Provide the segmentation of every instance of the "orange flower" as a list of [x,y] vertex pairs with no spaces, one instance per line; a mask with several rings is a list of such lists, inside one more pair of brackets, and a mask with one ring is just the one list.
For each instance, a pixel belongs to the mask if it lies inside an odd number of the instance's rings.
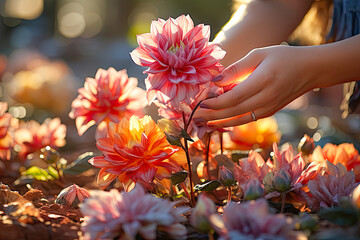
[[66,142],[65,140],[66,132],[66,125],[62,124],[59,118],[50,119],[48,118],[40,125],[37,121],[21,122],[19,128],[15,132],[15,137],[16,143],[20,145],[21,149],[19,153],[19,157],[24,160],[26,159],[27,155],[38,151],[42,148],[48,146],[55,148],[64,146]]
[[146,116],[140,119],[133,115],[130,119],[123,118],[119,124],[109,122],[107,137],[97,139],[97,148],[103,152],[103,156],[93,158],[89,162],[96,167],[101,168],[97,181],[100,187],[106,187],[117,177],[125,189],[129,190],[133,182],[140,182],[145,185],[151,184],[154,179],[159,180],[170,176],[171,172],[181,171],[180,164],[185,164],[186,160],[184,151],[178,147],[169,144],[166,139],[165,135],[155,123],[150,116]]
[[326,159],[335,165],[340,163],[346,167],[349,172],[352,168],[356,176],[356,181],[359,182],[360,180],[360,157],[359,152],[355,149],[354,145],[349,143],[344,143],[337,146],[328,142],[321,150],[320,146],[316,147],[310,159],[311,162],[319,162],[326,166]]
[[[146,106],[145,91],[137,87],[138,82],[136,78],[129,78],[125,70],[117,71],[113,68],[109,68],[108,70],[100,69],[97,72],[95,78],[87,78],[83,87],[78,90],[79,94],[72,104],[72,110],[69,115],[71,119],[76,119],[76,124],[79,135],[82,135],[87,129],[93,125],[111,121],[117,123],[124,117],[129,117],[133,115],[143,116],[142,109]],[[99,128],[103,127],[101,124]]]
[[275,118],[269,117],[271,118],[266,118],[253,122],[239,126],[233,127],[232,131],[226,132],[224,134],[224,147],[228,149],[235,150],[249,150],[257,148],[270,149],[273,143],[279,143],[281,134],[278,130],[278,126]]

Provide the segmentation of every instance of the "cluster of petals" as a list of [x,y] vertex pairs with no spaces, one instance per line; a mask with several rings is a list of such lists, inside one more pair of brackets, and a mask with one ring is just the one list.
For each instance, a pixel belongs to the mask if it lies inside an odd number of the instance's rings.
[[265,150],[272,148],[273,143],[279,143],[281,135],[280,131],[278,130],[278,126],[275,118],[271,117],[268,118],[260,119],[256,121],[246,124],[234,127],[229,131],[224,133],[224,146],[226,149],[237,150],[250,150],[256,148],[261,148]]
[[88,191],[86,189],[82,188],[75,184],[72,185],[62,190],[57,197],[57,198],[55,201],[56,203],[75,206],[82,202],[86,199],[90,197],[90,195]]
[[155,180],[160,180],[170,176],[171,172],[176,172],[181,170],[180,165],[185,164],[186,160],[185,153],[181,148],[169,144],[165,135],[151,118],[152,117],[146,115],[142,119],[132,115],[131,119],[124,118],[117,124],[110,121],[106,138],[97,138],[97,147],[103,154],[103,156],[95,157],[89,161],[93,166],[101,168],[97,180],[100,187],[106,187],[117,177],[125,189],[129,189],[133,183],[138,182],[145,185],[151,184]]
[[81,211],[84,216],[84,221],[82,224],[82,229],[85,233],[85,239],[137,239],[137,234],[146,239],[156,239],[156,230],[165,231],[175,239],[185,239],[187,231],[185,227],[181,222],[187,220],[182,215],[189,211],[189,207],[174,207],[178,202],[170,202],[164,199],[158,198],[150,194],[146,194],[144,190],[141,186],[137,185],[131,192],[119,192],[113,188],[110,192],[95,190],[90,192],[90,198],[86,200],[80,207]]
[[129,78],[125,70],[117,71],[113,68],[109,68],[108,70],[100,69],[96,73],[95,78],[87,78],[83,88],[78,89],[79,96],[72,102],[72,110],[69,115],[71,119],[76,119],[76,125],[79,135],[81,135],[90,127],[96,124],[106,123],[110,121],[117,123],[124,117],[129,117],[133,115],[142,116],[143,114],[142,110],[146,104],[145,91],[138,87],[137,86],[138,82],[136,78]]
[[251,240],[262,239],[274,240],[303,239],[307,239],[302,235],[294,231],[294,222],[290,219],[281,214],[274,215],[269,213],[269,209],[266,200],[262,199],[251,201],[245,203],[241,203],[230,202],[224,209],[223,215],[221,218],[219,215],[213,214],[210,218],[215,230],[220,236],[219,240],[224,240],[247,239]]
[[309,194],[305,195],[303,194],[310,207],[313,211],[318,211],[322,207],[331,207],[339,205],[339,201],[341,197],[349,197],[351,193],[359,184],[355,180],[355,175],[353,171],[347,171],[346,167],[339,163],[335,165],[328,161],[327,162],[327,170],[322,174],[318,174],[315,179],[308,182]]
[[155,97],[161,102],[165,104],[170,102],[175,107],[179,106],[181,102],[186,102],[189,106],[199,92],[201,85],[206,83],[215,76],[219,74],[223,68],[219,61],[224,57],[225,53],[216,43],[209,43],[210,31],[210,27],[202,24],[195,26],[190,16],[186,16],[182,15],[175,19],[171,18],[167,20],[159,19],[151,23],[151,31],[137,36],[139,47],[131,52],[131,57],[137,65],[149,67],[144,73],[149,74],[145,81],[147,90],[147,97],[149,104],[153,101]]
[[66,142],[65,140],[66,132],[66,125],[62,124],[59,118],[52,119],[48,118],[41,124],[33,120],[26,122],[20,122],[19,128],[15,130],[15,139],[16,143],[20,145],[19,158],[25,160],[29,154],[39,151],[42,148],[48,146],[55,149],[64,146]]
[[353,170],[356,176],[356,180],[360,183],[360,157],[359,153],[355,148],[353,144],[348,143],[344,143],[339,145],[335,145],[330,143],[328,143],[322,148],[319,146],[315,148],[311,157],[309,161],[315,162],[319,162],[326,166],[326,161],[329,161],[335,165],[340,163],[346,167],[348,171]]
[[261,155],[255,151],[250,151],[248,158],[240,159],[238,164],[234,164],[234,174],[235,178],[238,182],[240,185],[245,184],[247,180],[252,179],[258,179],[262,183],[263,179],[268,172],[273,168],[273,164],[269,161],[265,161]]
[[14,140],[12,135],[10,133],[11,124],[13,120],[12,116],[10,113],[6,113],[8,105],[4,102],[0,102],[0,159],[3,160],[9,160],[11,155],[11,151],[14,144]]

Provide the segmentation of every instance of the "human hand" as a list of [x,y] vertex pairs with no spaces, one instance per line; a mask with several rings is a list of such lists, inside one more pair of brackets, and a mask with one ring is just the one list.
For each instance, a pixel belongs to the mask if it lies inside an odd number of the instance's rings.
[[235,82],[251,73],[246,79],[238,84],[230,90],[219,96],[211,99],[204,100],[199,109],[195,112],[194,121],[198,123],[208,121],[207,125],[213,127],[226,127],[244,124],[253,121],[252,110],[257,119],[268,117],[274,114],[293,100],[310,90],[321,86],[320,82],[324,82],[323,77],[318,72],[316,64],[316,58],[309,47],[274,46],[253,50],[246,56],[228,67],[218,76],[212,80],[217,86],[226,86]]

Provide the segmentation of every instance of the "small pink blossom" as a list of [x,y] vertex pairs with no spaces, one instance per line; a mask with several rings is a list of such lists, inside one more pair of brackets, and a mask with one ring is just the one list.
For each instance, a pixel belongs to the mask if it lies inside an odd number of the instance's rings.
[[189,105],[193,102],[196,96],[200,91],[200,86],[209,82],[212,78],[220,73],[223,68],[219,61],[224,57],[225,53],[217,44],[209,43],[210,31],[210,27],[202,24],[195,26],[189,15],[185,16],[183,15],[175,19],[171,18],[167,20],[159,19],[151,23],[151,32],[143,34],[137,36],[139,47],[131,52],[131,57],[137,65],[149,67],[144,73],[149,74],[145,81],[147,90],[148,103],[151,103],[155,97],[163,104],[171,103],[176,108],[180,106],[181,102],[185,102]]
[[74,207],[78,206],[78,204],[82,202],[86,199],[90,197],[90,195],[88,191],[86,189],[82,188],[75,184],[72,185],[62,190],[57,197],[55,201],[57,203],[61,204],[70,205]]
[[49,119],[48,117],[41,125],[37,122],[33,120],[26,122],[20,122],[19,128],[15,130],[15,137],[16,143],[20,145],[21,149],[19,153],[19,157],[24,160],[30,154],[38,151],[44,147],[49,146],[55,149],[64,146],[66,142],[65,140],[66,132],[66,125],[62,124],[59,118]]
[[331,207],[339,205],[339,199],[344,196],[349,197],[351,193],[358,185],[355,180],[355,175],[353,171],[347,171],[346,167],[339,162],[336,166],[328,161],[327,161],[327,171],[322,175],[319,174],[315,179],[308,182],[308,186],[310,194],[308,195],[303,195],[307,201],[310,207],[314,211],[318,211],[322,207]]
[[113,68],[109,68],[108,70],[100,69],[96,73],[95,78],[87,78],[83,87],[78,90],[79,94],[72,104],[72,110],[69,115],[71,119],[76,119],[76,125],[80,136],[90,127],[96,124],[106,123],[110,121],[117,123],[124,117],[128,118],[134,114],[140,117],[143,115],[142,109],[146,106],[145,91],[137,87],[138,82],[136,78],[129,78],[125,70],[117,71]]
[[260,239],[277,240],[300,239],[307,239],[299,233],[293,231],[294,227],[294,222],[290,219],[281,214],[274,215],[269,213],[269,209],[267,203],[264,199],[259,199],[259,200],[242,203],[243,204],[231,202],[224,208],[224,212],[222,217],[214,213],[210,218],[210,219],[216,231],[220,236],[219,240],[229,240],[242,239],[253,240]]
[[186,220],[182,215],[189,211],[189,207],[174,207],[178,202],[170,202],[164,199],[158,198],[150,194],[146,194],[143,188],[138,184],[131,192],[119,192],[113,188],[110,192],[96,190],[90,192],[90,198],[80,205],[81,212],[85,215],[82,225],[82,229],[85,233],[85,239],[112,239],[116,238],[123,239],[135,239],[137,233],[145,239],[156,239],[156,230],[164,231],[171,235],[174,239],[185,239],[187,232],[185,226],[180,223]]

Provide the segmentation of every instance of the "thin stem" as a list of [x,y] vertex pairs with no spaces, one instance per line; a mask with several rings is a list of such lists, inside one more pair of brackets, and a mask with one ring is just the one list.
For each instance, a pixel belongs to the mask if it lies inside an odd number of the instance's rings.
[[184,182],[180,185],[182,185],[182,187],[184,190],[185,195],[186,195],[190,202],[191,202],[191,197],[187,190],[185,183]]
[[[193,186],[192,171],[192,164],[190,158],[190,156],[188,148],[188,140],[184,138],[184,148],[186,155],[189,172],[189,176],[190,192],[191,197],[190,199],[190,203],[193,208],[195,206],[195,202]],[[186,122],[185,114],[183,111],[182,114],[184,125],[184,130],[187,131],[188,127],[188,123],[190,123],[190,121]],[[190,118],[188,119],[191,120]],[[191,117],[193,116],[189,116]]]
[[283,213],[284,211],[285,204],[286,192],[282,192],[284,193],[281,193],[281,209],[280,213]]
[[223,153],[223,132],[219,132],[220,144],[220,149],[222,155]]
[[[190,115],[187,122],[186,123],[185,121],[184,111],[183,114],[184,126],[184,130],[187,131],[188,126],[189,126],[193,116],[196,110],[199,106],[201,104],[202,100],[200,101],[199,102],[196,106],[195,106]],[[186,124],[185,126],[185,122]]]
[[208,234],[208,239],[210,240],[214,240],[214,235],[213,231],[210,231]]
[[210,180],[211,180],[210,169],[209,157],[210,153],[210,147],[211,137],[211,133],[209,133],[208,136],[208,140],[206,144],[206,160],[205,158],[206,163],[206,167],[209,179]]
[[232,189],[231,191],[231,186],[228,186],[228,193],[227,204],[229,204],[231,200],[232,192],[231,194]]

